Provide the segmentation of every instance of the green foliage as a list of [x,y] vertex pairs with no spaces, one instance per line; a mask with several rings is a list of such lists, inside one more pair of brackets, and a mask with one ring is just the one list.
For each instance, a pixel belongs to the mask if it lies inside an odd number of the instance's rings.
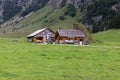
[[[113,10],[111,9],[112,5],[116,5],[114,4],[118,3],[118,0],[95,0],[93,4],[89,6],[87,12],[87,16],[91,16],[92,17],[100,15],[103,15],[105,17],[109,15],[113,14]],[[109,14],[108,15],[108,13],[109,13]]]
[[[116,12],[112,10],[112,6],[118,3],[120,1],[118,0],[94,0],[92,4],[91,5],[87,7],[86,13],[82,14],[84,15],[82,19],[83,23],[84,23],[88,22],[86,23],[91,24],[95,27],[93,27],[93,32],[103,31],[105,28],[108,29],[109,29],[109,22],[116,13]],[[103,17],[97,21],[98,20],[93,20],[94,17],[98,17],[99,16]]]
[[41,8],[45,6],[49,0],[36,0],[36,2],[34,3],[24,11],[21,13],[21,17],[22,15],[23,17],[30,13],[30,12],[35,11],[36,11]]
[[68,4],[66,11],[65,10],[64,15],[68,15],[72,17],[75,17],[76,15],[76,9],[72,4]]
[[119,13],[115,15],[110,22],[109,27],[112,28],[116,29],[120,29],[120,13]]
[[65,20],[65,19],[64,15],[60,15],[62,16],[59,16],[60,21],[61,20]]
[[11,18],[16,15],[16,14],[22,10],[22,8],[21,7],[17,5],[17,1],[11,2],[10,0],[6,0],[4,4],[3,18],[5,21]]
[[61,6],[62,9],[65,5],[66,7],[66,1],[68,0],[63,0]]

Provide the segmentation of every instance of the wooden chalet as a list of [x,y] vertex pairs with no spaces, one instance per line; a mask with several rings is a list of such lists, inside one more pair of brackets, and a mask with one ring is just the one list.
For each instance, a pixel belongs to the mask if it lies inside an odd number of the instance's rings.
[[55,35],[55,37],[56,43],[63,44],[69,43],[72,44],[77,44],[84,45],[86,36],[85,35],[81,30],[63,30],[61,29],[57,31]]
[[55,33],[50,29],[48,28],[45,28],[38,30],[31,34],[27,36],[27,38],[29,42],[42,43],[50,43],[54,42],[55,38],[54,40]]

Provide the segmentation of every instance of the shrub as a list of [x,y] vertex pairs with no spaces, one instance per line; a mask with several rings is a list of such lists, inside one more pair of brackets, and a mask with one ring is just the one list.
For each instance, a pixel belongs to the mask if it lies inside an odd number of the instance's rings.
[[61,16],[59,16],[60,21],[61,20],[65,20],[65,18],[62,14]]

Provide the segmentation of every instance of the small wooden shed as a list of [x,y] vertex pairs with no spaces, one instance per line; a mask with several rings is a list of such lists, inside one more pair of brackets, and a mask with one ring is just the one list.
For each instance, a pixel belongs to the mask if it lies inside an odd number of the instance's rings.
[[55,34],[51,29],[47,28],[43,28],[43,29],[38,30],[27,36],[27,40],[30,42],[41,43],[50,43],[54,42],[55,38],[54,39]]
[[80,30],[63,30],[61,29],[57,31],[55,35],[55,37],[56,43],[63,44],[69,43],[74,44],[79,44],[84,45],[85,40],[86,36],[85,36],[84,32],[83,32]]

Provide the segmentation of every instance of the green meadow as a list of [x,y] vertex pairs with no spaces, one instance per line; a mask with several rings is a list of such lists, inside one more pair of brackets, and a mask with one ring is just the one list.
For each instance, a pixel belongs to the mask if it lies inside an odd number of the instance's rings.
[[21,38],[0,38],[0,80],[119,80],[120,78],[120,49],[118,45],[118,48],[117,48],[113,46],[104,47],[100,46],[96,47],[94,45],[88,46],[84,46],[64,45],[59,45],[53,44],[55,45],[47,44],[40,44],[30,43],[25,40],[27,39]]
[[95,44],[94,45],[98,46],[96,45],[107,46],[112,46],[116,47],[119,46],[120,48],[120,29],[113,30],[111,29],[112,30],[102,31],[104,32],[99,32],[95,34],[92,35],[94,40],[95,40]]

